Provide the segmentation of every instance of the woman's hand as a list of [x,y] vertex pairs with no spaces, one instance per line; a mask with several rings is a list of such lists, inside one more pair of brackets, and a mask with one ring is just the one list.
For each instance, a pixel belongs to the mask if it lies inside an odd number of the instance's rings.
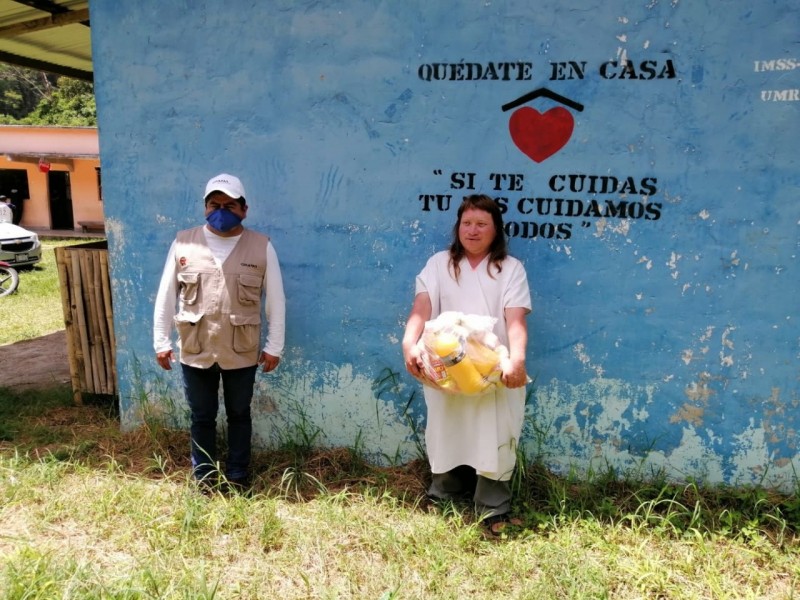
[[523,387],[527,382],[527,377],[525,365],[525,353],[527,342],[527,328],[526,317],[529,310],[519,307],[505,308],[505,313],[509,342],[509,355],[501,360],[502,375],[501,379],[506,388],[516,388]]
[[407,371],[415,377],[421,377],[421,369],[423,364],[421,357],[421,349],[418,344],[414,344],[404,351],[404,360]]
[[423,365],[421,357],[421,349],[418,343],[424,328],[425,322],[430,319],[432,310],[430,298],[427,292],[421,292],[415,296],[414,303],[410,312],[402,344],[404,361],[407,371],[416,377],[421,377],[421,368]]
[[501,379],[504,385],[510,389],[522,387],[527,383],[527,377],[524,360],[512,360],[508,358],[501,359],[501,368],[502,372]]

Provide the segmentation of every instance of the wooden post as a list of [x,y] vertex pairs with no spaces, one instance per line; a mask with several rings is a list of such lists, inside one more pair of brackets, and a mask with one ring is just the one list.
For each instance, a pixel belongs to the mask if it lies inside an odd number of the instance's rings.
[[116,371],[115,352],[115,337],[113,321],[112,301],[107,252],[100,252],[101,273],[104,307],[104,315],[108,334],[109,356],[108,366],[109,374],[109,379],[113,393],[116,393],[117,387]]
[[75,251],[71,252],[72,276],[72,289],[73,295],[72,299],[73,313],[73,317],[78,326],[76,331],[78,340],[76,347],[80,350],[78,356],[81,369],[82,381],[82,388],[92,393],[87,384],[92,381],[91,368],[91,357],[87,334],[87,325],[85,315],[85,304],[82,292],[81,281],[80,255]]
[[84,245],[56,248],[56,258],[61,286],[62,306],[67,333],[67,342],[74,401],[81,405],[83,393],[116,394],[116,368],[111,289],[106,250],[94,243]]
[[97,312],[95,291],[93,286],[94,278],[94,271],[91,251],[81,251],[80,255],[82,274],[81,280],[83,293],[86,300],[87,339],[89,344],[91,360],[91,368],[90,368],[92,391],[96,393],[103,393],[104,385],[104,369],[100,368],[102,364],[102,347],[100,340],[97,322]]
[[78,375],[79,369],[76,349],[74,345],[75,333],[75,326],[72,313],[70,270],[68,267],[69,257],[64,246],[55,248],[56,261],[60,283],[62,304],[66,333],[67,350],[73,394],[73,399],[76,404],[82,405],[82,398],[80,380]]
[[93,262],[93,283],[92,288],[95,299],[96,324],[99,334],[99,341],[101,348],[102,363],[98,367],[101,373],[101,379],[103,382],[103,389],[100,391],[105,394],[111,394],[114,387],[114,378],[113,373],[109,369],[111,353],[107,324],[104,313],[106,305],[104,299],[104,289],[102,283],[102,264],[100,251],[93,251],[91,255]]

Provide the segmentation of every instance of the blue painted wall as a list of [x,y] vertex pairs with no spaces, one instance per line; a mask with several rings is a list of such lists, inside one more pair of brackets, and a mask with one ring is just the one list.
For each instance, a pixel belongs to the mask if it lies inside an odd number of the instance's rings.
[[431,253],[446,246],[460,197],[474,190],[494,195],[506,210],[512,250],[527,266],[535,307],[531,316],[528,367],[536,382],[525,430],[527,452],[543,456],[555,470],[615,467],[739,484],[758,482],[791,489],[798,466],[800,330],[797,325],[800,125],[800,6],[789,1],[639,1],[526,2],[329,1],[209,2],[92,0],[91,11],[102,161],[112,269],[119,383],[126,427],[154,415],[185,418],[179,372],[164,373],[155,366],[151,343],[152,305],[167,248],[176,230],[201,223],[204,181],[223,170],[243,178],[251,207],[246,224],[271,235],[283,266],[288,303],[287,352],[278,373],[259,376],[255,405],[258,443],[269,447],[304,427],[326,445],[362,445],[376,459],[410,458],[415,451],[411,422],[425,424],[419,385],[404,373],[400,343],[417,273]]

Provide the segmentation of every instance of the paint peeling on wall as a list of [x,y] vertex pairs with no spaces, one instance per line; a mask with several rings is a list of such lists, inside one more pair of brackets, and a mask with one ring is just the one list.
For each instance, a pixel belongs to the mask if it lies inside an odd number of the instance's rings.
[[577,343],[574,348],[574,352],[577,359],[585,368],[594,372],[596,377],[602,378],[604,374],[604,368],[600,365],[594,364],[592,360],[586,351],[586,346],[582,343]]
[[543,458],[565,474],[576,468],[583,472],[611,467],[620,471],[650,477],[662,474],[673,480],[682,481],[693,478],[702,482],[730,481],[735,484],[746,484],[755,481],[778,488],[789,489],[795,480],[796,461],[789,457],[776,457],[768,441],[771,432],[779,434],[772,437],[773,442],[783,440],[787,434],[793,437],[792,447],[797,448],[796,430],[775,432],[772,425],[760,426],[752,419],[739,431],[731,434],[731,453],[727,458],[719,451],[725,439],[705,427],[700,416],[704,407],[685,405],[677,412],[684,414],[673,423],[683,423],[678,439],[666,424],[656,424],[651,421],[657,411],[658,386],[638,388],[620,381],[595,379],[576,386],[553,380],[537,389],[526,410],[527,419],[524,433],[526,454],[531,457]]

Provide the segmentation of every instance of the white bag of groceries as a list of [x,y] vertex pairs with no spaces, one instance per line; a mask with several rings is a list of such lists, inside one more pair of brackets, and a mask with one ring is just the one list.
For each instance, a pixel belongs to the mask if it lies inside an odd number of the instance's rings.
[[418,343],[423,364],[421,382],[450,394],[478,395],[501,384],[501,359],[508,357],[508,350],[493,332],[493,327],[496,322],[496,318],[450,311],[441,313],[437,318],[426,322],[422,335]]

